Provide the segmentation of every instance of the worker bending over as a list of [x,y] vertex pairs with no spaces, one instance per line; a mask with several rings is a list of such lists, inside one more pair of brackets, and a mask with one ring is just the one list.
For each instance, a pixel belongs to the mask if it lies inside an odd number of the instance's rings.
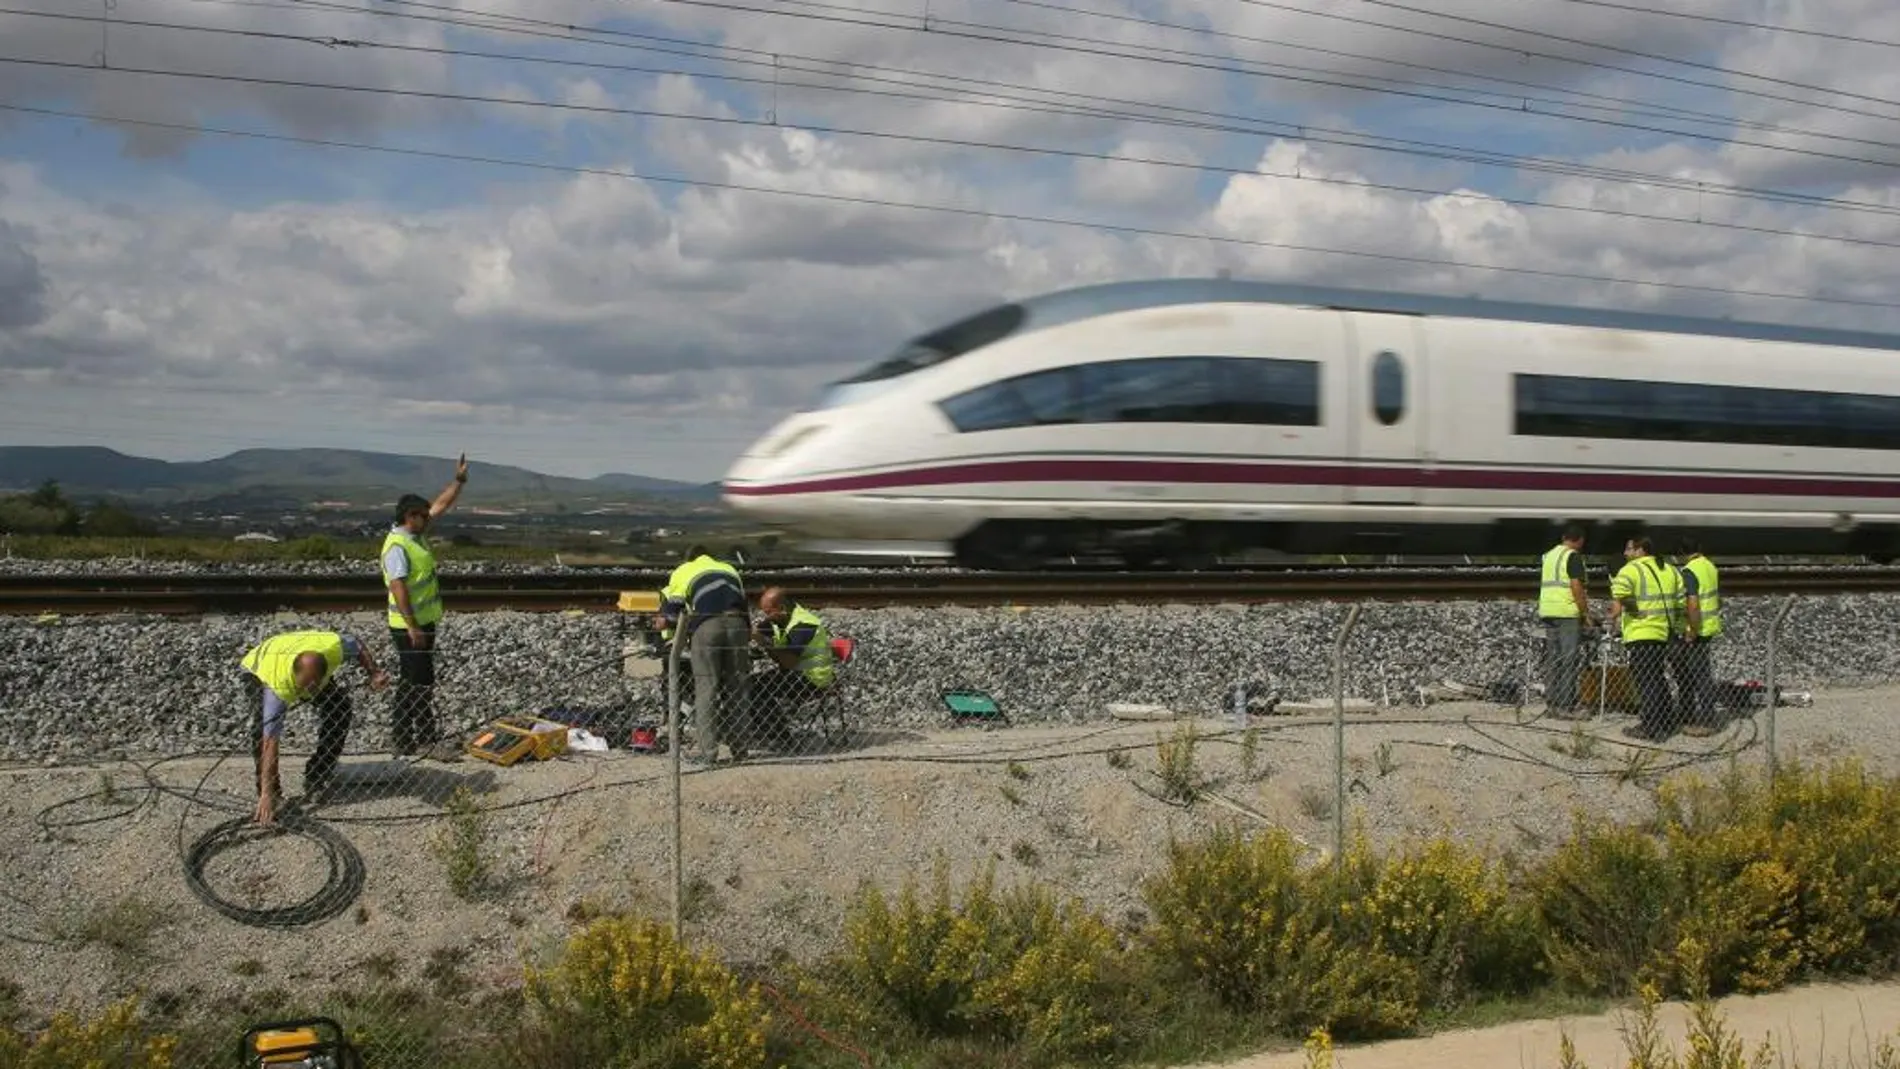
[[761,595],[760,604],[763,619],[752,635],[753,642],[763,648],[773,665],[752,680],[751,688],[760,697],[754,708],[755,723],[776,723],[776,711],[816,698],[835,681],[835,655],[826,625],[817,614],[797,603],[780,588],[772,586]]
[[1611,621],[1620,622],[1623,645],[1628,652],[1639,695],[1639,722],[1624,733],[1637,739],[1658,740],[1672,735],[1679,721],[1670,683],[1670,643],[1683,631],[1684,602],[1681,572],[1655,557],[1648,537],[1628,539],[1625,549],[1626,563],[1611,583]]
[[[710,764],[716,759],[719,742],[726,741],[736,762],[747,758],[747,681],[749,657],[747,601],[741,576],[733,566],[711,556],[703,546],[693,545],[662,591],[661,619],[673,632],[672,642],[685,641],[694,674],[694,734],[698,759]],[[687,615],[685,626],[678,626],[682,611]]]
[[250,648],[241,660],[242,676],[253,710],[251,734],[258,795],[255,817],[259,824],[272,824],[283,795],[279,773],[279,744],[288,710],[308,699],[318,711],[317,747],[304,766],[304,795],[311,804],[319,804],[330,791],[334,771],[345,745],[353,716],[349,695],[333,678],[347,657],[356,660],[368,674],[374,690],[387,685],[388,677],[355,637],[334,632],[313,630],[283,633]]

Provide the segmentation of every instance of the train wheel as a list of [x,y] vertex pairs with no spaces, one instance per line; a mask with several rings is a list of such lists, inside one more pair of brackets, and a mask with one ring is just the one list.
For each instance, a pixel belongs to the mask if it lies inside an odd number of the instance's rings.
[[990,525],[985,525],[959,541],[956,547],[956,558],[959,565],[972,569],[1006,571],[1023,571],[1036,569],[1042,563],[1036,551],[1041,540],[1030,536],[1027,532],[1014,531]]

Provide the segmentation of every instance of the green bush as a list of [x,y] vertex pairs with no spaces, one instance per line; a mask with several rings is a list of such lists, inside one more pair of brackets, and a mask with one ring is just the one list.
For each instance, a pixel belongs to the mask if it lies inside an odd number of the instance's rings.
[[85,1021],[70,1013],[58,1013],[44,1032],[30,1037],[8,1028],[0,1028],[0,1065],[16,1069],[99,1069],[108,1065],[116,1069],[173,1069],[177,1037],[164,1034],[151,1036],[141,1023],[137,999],[128,999],[110,1006],[95,1020]]
[[[1416,1026],[1420,1000],[1420,968],[1372,940],[1354,943],[1343,936],[1352,929],[1339,924],[1342,886],[1328,873],[1309,874],[1298,865],[1298,847],[1289,834],[1276,828],[1249,839],[1227,828],[1198,843],[1171,843],[1168,868],[1146,885],[1147,899],[1155,919],[1149,943],[1155,953],[1182,975],[1204,986],[1233,1011],[1261,1017],[1276,1031],[1297,1035],[1319,1025],[1360,1038],[1402,1033]],[[1364,880],[1362,871],[1341,878]]]
[[1876,782],[1851,760],[1826,771],[1788,765],[1772,786],[1733,772],[1713,782],[1692,775],[1661,787],[1653,831],[1580,821],[1575,836],[1538,870],[1534,882],[1547,956],[1556,978],[1580,990],[1618,995],[1633,994],[1643,982],[1653,982],[1667,995],[1686,991],[1672,960],[1679,942],[1690,938],[1706,949],[1710,989],[1717,994],[1774,990],[1805,975],[1889,970],[1900,958],[1900,850],[1900,791],[1892,781]]
[[758,990],[709,957],[679,945],[668,930],[648,920],[614,917],[595,921],[571,939],[561,960],[547,971],[529,968],[525,985],[530,1003],[541,1015],[544,1064],[593,1064],[642,1069],[757,1069],[765,1064],[765,1035],[769,1022]]
[[936,1036],[968,1035],[1000,1042],[1021,1042],[1031,1060],[1062,1059],[1101,1053],[1118,1039],[1109,1011],[1128,972],[1123,948],[1111,927],[1076,901],[1059,899],[1042,886],[1018,887],[1000,895],[995,888],[993,867],[987,865],[958,901],[951,891],[946,868],[938,866],[929,899],[921,899],[915,881],[907,881],[894,904],[873,886],[862,890],[846,921],[847,973],[921,1033]]

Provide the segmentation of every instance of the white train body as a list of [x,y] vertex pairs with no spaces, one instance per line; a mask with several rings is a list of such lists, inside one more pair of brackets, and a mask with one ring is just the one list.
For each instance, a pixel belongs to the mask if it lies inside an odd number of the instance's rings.
[[1299,552],[1521,552],[1545,549],[1565,521],[1593,526],[1592,546],[1633,533],[1695,533],[1711,552],[1895,552],[1900,526],[1900,337],[1643,315],[1211,280],[1177,280],[1088,287],[996,307],[914,341],[890,360],[831,388],[820,403],[785,420],[741,456],[724,479],[728,505],[840,553],[955,556],[990,564],[1117,546],[1132,560],[1191,559],[1245,545]]

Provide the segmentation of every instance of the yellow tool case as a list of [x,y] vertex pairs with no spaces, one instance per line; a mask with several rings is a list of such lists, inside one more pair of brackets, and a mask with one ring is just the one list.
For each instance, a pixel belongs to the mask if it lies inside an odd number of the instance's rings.
[[465,748],[470,756],[504,766],[510,766],[524,759],[549,760],[566,751],[569,726],[559,722],[543,720],[532,715],[512,715],[499,718],[481,729]]

